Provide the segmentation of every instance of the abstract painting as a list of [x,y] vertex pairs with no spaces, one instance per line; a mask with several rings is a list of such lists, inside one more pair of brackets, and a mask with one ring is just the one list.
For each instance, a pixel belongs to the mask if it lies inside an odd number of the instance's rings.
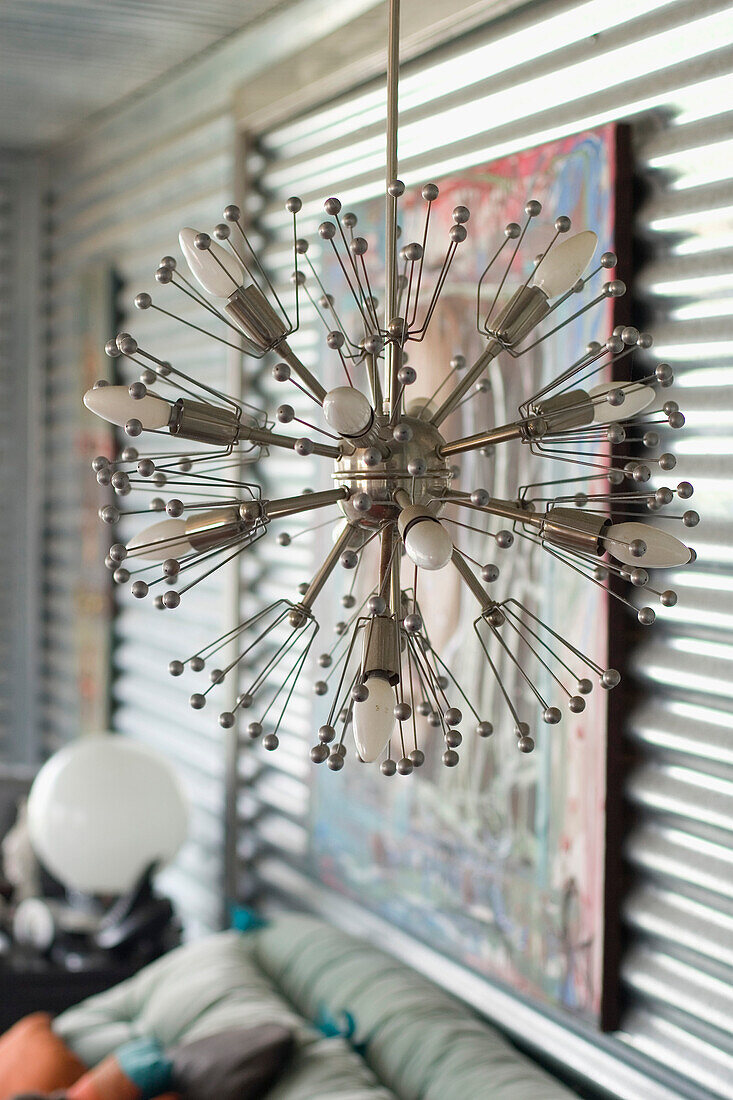
[[[419,598],[434,645],[495,731],[487,741],[477,738],[466,715],[460,766],[446,770],[437,751],[426,752],[426,763],[410,776],[385,780],[374,767],[348,767],[336,775],[313,768],[310,862],[314,876],[442,952],[492,980],[596,1022],[600,1020],[603,974],[607,695],[596,687],[587,698],[586,712],[574,716],[565,708],[561,724],[544,727],[534,706],[536,750],[529,758],[517,752],[512,723],[472,631],[476,607],[452,569],[419,575]],[[571,216],[574,230],[593,229],[599,237],[598,255],[614,248],[617,132],[608,125],[437,180],[441,192],[430,213],[434,253],[428,252],[425,278],[436,280],[455,205],[470,208],[469,240],[460,248],[426,340],[410,347],[410,361],[419,373],[408,402],[430,397],[458,354],[470,364],[484,345],[475,327],[475,285],[507,222],[522,221],[525,200],[540,199],[544,210],[517,257],[511,276],[518,283],[528,277],[559,213]],[[608,660],[609,614],[604,594],[522,539],[504,551],[484,535],[460,526],[466,514],[448,513],[456,542],[478,565],[496,564],[500,575],[488,588],[499,599],[511,593],[564,632],[604,667]],[[606,310],[590,311],[520,361],[503,355],[492,364],[482,390],[463,403],[445,426],[447,436],[454,439],[515,418],[521,398],[580,356],[589,340],[606,340],[615,324],[610,300]],[[513,442],[487,454],[471,454],[460,463],[459,488],[487,488],[492,496],[510,498],[520,486],[579,472],[530,455],[528,447]],[[378,255],[382,247],[383,200],[357,207],[358,231]],[[420,239],[423,207],[418,188],[402,202],[402,243]],[[500,667],[515,695],[527,697],[519,673],[506,663]],[[326,258],[321,271],[325,286],[339,284]],[[422,744],[440,735],[423,721]],[[494,534],[501,525],[495,521],[484,528]]]

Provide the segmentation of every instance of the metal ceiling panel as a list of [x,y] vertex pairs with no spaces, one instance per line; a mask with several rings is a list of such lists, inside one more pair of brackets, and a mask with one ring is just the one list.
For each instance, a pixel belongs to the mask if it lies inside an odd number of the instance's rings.
[[208,0],[204,5],[194,0],[8,0],[0,8],[0,146],[26,148],[55,142],[87,120],[238,31],[293,4],[297,0]]

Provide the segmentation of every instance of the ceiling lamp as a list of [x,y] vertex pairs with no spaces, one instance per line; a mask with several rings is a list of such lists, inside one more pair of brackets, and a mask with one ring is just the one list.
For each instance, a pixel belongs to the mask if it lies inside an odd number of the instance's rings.
[[[378,762],[384,775],[407,774],[424,762],[415,714],[425,715],[441,736],[443,764],[456,765],[464,707],[482,738],[493,731],[431,644],[419,605],[420,571],[456,569],[477,604],[474,631],[512,718],[519,751],[534,749],[531,721],[500,676],[495,654],[518,670],[545,724],[559,723],[563,711],[539,690],[539,672],[574,714],[583,710],[594,680],[605,690],[617,686],[620,674],[597,663],[511,595],[497,602],[484,587],[498,576],[495,565],[479,566],[454,545],[447,505],[499,520],[498,530],[485,534],[501,548],[526,539],[632,608],[616,579],[650,592],[667,607],[677,596],[651,578],[650,570],[682,567],[695,553],[661,526],[640,521],[649,515],[691,528],[699,521],[695,511],[667,515],[666,506],[693,495],[690,483],[650,490],[651,470],[670,471],[676,462],[668,452],[639,460],[633,450],[642,444],[650,455],[658,448],[657,424],[684,425],[679,407],[656,393],[674,380],[666,363],[644,377],[623,377],[635,348],[649,349],[653,338],[630,326],[616,329],[525,400],[512,421],[461,439],[445,439],[441,429],[448,416],[473,394],[489,364],[500,354],[520,358],[582,314],[626,292],[619,279],[600,283],[588,302],[553,325],[556,311],[617,264],[612,252],[593,260],[598,241],[591,231],[571,233],[570,219],[559,215],[530,276],[502,305],[499,300],[516,254],[542,207],[527,201],[523,223],[510,223],[478,282],[476,321],[486,347],[470,368],[458,357],[431,400],[405,400],[418,375],[406,361],[405,347],[425,338],[457,250],[467,238],[468,208],[456,206],[442,267],[430,295],[421,291],[432,204],[440,192],[432,182],[421,189],[426,211],[422,239],[398,248],[398,206],[405,189],[397,176],[398,2],[390,2],[387,134],[385,300],[380,313],[367,261],[368,241],[355,233],[358,219],[335,198],[327,198],[319,237],[336,258],[361,331],[349,333],[308,255],[308,242],[297,233],[298,198],[287,199],[293,230],[295,317],[289,316],[248,238],[237,207],[229,206],[212,236],[186,227],[178,239],[190,273],[166,256],[156,272],[157,282],[174,287],[227,327],[227,339],[182,318],[176,319],[256,358],[275,354],[274,379],[297,388],[315,405],[313,423],[300,420],[290,404],[279,405],[275,421],[308,428],[303,435],[279,433],[266,413],[183,373],[124,333],[107,344],[107,355],[127,357],[143,369],[129,388],[98,383],[83,399],[91,411],[122,428],[132,440],[151,439],[150,450],[127,444],[117,460],[94,459],[97,480],[123,497],[135,489],[175,492],[167,501],[155,494],[149,508],[167,516],[110,549],[107,564],[138,599],[153,591],[156,608],[175,609],[191,589],[267,534],[271,521],[299,513],[339,508],[344,518],[332,547],[296,599],[279,599],[187,658],[170,661],[170,674],[209,669],[210,684],[190,698],[198,710],[243,661],[255,672],[233,707],[218,716],[227,729],[246,711],[248,735],[273,750],[296,682],[304,672],[317,631],[316,602],[335,569],[358,571],[369,543],[379,543],[378,564],[365,598],[343,597],[351,617],[337,625],[337,642],[317,659],[325,678],[314,683],[316,694],[331,693],[332,704],[310,756],[340,771],[350,726],[361,761]],[[518,490],[515,500],[495,499],[482,487],[460,492],[453,484],[453,456],[515,440],[538,456],[562,460],[578,474]],[[263,457],[273,447],[323,457],[332,464],[334,488],[281,499],[263,499],[259,485],[243,479],[243,464]],[[302,292],[327,328],[326,343],[340,358],[345,383],[327,391],[287,343],[299,324]],[[136,308],[176,316],[143,293],[135,298]],[[400,583],[403,554],[414,566],[410,588]],[[114,524],[121,512],[110,504],[100,510],[103,521]],[[649,626],[656,612],[643,605],[637,619]],[[488,273],[499,270],[494,294],[486,292]],[[181,450],[155,443],[171,436]],[[367,392],[353,384],[359,367]]]

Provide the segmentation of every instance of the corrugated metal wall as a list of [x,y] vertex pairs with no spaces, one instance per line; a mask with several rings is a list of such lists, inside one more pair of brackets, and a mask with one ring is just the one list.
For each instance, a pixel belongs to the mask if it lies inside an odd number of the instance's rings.
[[[143,347],[221,385],[227,362],[215,343],[151,311],[142,314],[129,308],[136,291],[155,288],[152,276],[162,256],[174,249],[180,225],[216,223],[232,192],[235,141],[224,102],[218,110],[177,131],[178,113],[174,101],[161,121],[167,139],[161,143],[159,129],[140,128],[118,133],[122,154],[115,168],[97,163],[95,146],[88,157],[74,158],[56,176],[51,192],[52,252],[50,261],[52,301],[48,415],[47,544],[53,545],[45,580],[49,591],[45,696],[48,749],[74,735],[77,722],[73,645],[62,643],[71,621],[81,565],[77,544],[83,482],[93,478],[89,454],[79,454],[73,439],[83,387],[74,352],[74,311],[78,306],[78,283],[91,263],[111,262],[122,283],[119,300],[123,329],[132,330]],[[214,582],[205,596],[197,594],[173,615],[154,611],[150,601],[134,601],[127,585],[117,591],[113,672],[113,728],[159,748],[177,767],[192,805],[191,841],[163,881],[181,907],[191,932],[217,926],[221,912],[219,871],[223,841],[223,749],[216,727],[186,706],[186,697],[166,673],[167,663],[177,651],[182,630],[193,644],[228,621],[223,585]],[[142,525],[137,517],[109,531],[111,542],[125,539]],[[131,382],[140,369],[120,359],[115,361],[120,381]]]
[[[633,122],[637,163],[647,195],[637,221],[641,263],[637,285],[661,354],[674,363],[689,430],[679,445],[680,475],[697,482],[697,507],[707,517],[694,536],[699,563],[674,582],[683,596],[676,610],[663,618],[633,663],[646,692],[629,728],[638,759],[627,792],[636,823],[626,853],[634,884],[625,912],[630,941],[623,972],[631,1006],[611,1051],[634,1048],[678,1075],[680,1095],[731,1095],[731,866],[733,862],[733,766],[728,729],[733,708],[730,651],[730,461],[732,304],[733,16],[729,2],[619,2],[538,4],[407,71],[403,89],[402,176],[411,183],[614,118]],[[126,285],[126,297],[151,286],[152,270],[183,223],[212,224],[232,194],[237,144],[228,108],[231,88],[269,59],[295,49],[297,36],[334,28],[332,15],[320,25],[305,19],[244,47],[232,45],[52,158],[52,240],[46,464],[46,534],[54,553],[44,577],[49,600],[43,723],[50,747],[75,733],[66,655],[78,558],[74,546],[78,480],[91,474],[72,443],[78,372],[69,338],[75,281],[91,260],[114,260]],[[125,601],[120,615],[115,692],[118,728],[158,745],[177,759],[195,803],[194,839],[167,881],[196,929],[216,924],[221,898],[223,748],[210,720],[196,717],[163,671],[175,646],[173,618]],[[350,97],[348,111],[337,105],[266,135],[267,167],[262,186],[279,200],[264,212],[274,230],[284,193],[338,191],[354,202],[379,190],[382,159],[383,90],[375,86]],[[304,697],[278,755],[259,769],[254,798],[242,810],[258,814],[273,884],[285,849],[297,860],[307,802],[300,739],[308,725],[308,700]],[[225,363],[214,351],[138,314],[133,331],[189,364],[223,372]],[[174,628],[206,633],[230,613],[221,587],[211,599],[180,609]],[[278,594],[307,571],[307,541],[267,581]],[[273,459],[267,476],[289,477]]]
[[[629,716],[629,747],[634,756],[626,793],[631,829],[625,853],[631,888],[623,911],[627,941],[621,977],[626,1004],[621,1030],[602,1045],[613,1057],[648,1056],[641,1064],[687,1096],[733,1096],[733,744],[730,733],[733,704],[733,590],[730,579],[733,389],[733,11],[729,0],[614,3],[538,3],[405,70],[401,92],[400,175],[409,185],[611,120],[631,122],[640,202],[635,223],[637,318],[655,333],[657,357],[671,362],[679,379],[675,395],[688,418],[686,433],[663,442],[680,456],[673,482],[689,478],[696,485],[695,505],[705,520],[689,537],[699,554],[697,564],[669,581],[681,593],[678,607],[663,614],[628,661],[642,700]],[[318,223],[323,196],[336,193],[351,205],[379,193],[382,187],[384,90],[381,82],[262,135],[261,223],[270,234],[286,234],[281,197],[298,193],[305,200],[303,233]],[[262,890],[302,896],[305,885],[296,870],[306,840],[308,789],[301,756],[292,751],[252,765],[245,794],[246,817],[259,812],[257,871]],[[297,751],[306,754],[307,705],[305,698],[289,727]],[[638,1100],[638,1084],[624,1084],[606,1067],[605,1087]],[[285,246],[271,248],[271,261],[285,279],[290,261]],[[583,1074],[588,1055],[570,1052],[563,1059]],[[293,580],[300,580],[300,552],[287,565]],[[287,577],[279,562],[272,583],[281,588]]]
[[35,694],[37,666],[36,642],[40,552],[39,529],[40,508],[38,451],[41,438],[41,375],[38,354],[37,308],[40,289],[39,273],[40,207],[38,158],[0,151],[0,469],[0,513],[3,518],[0,534],[1,583],[0,588],[0,760],[16,763],[31,763],[37,759]]
[[[234,195],[238,145],[232,111],[234,89],[249,75],[370,6],[367,0],[348,0],[335,17],[324,0],[304,0],[248,34],[233,39],[57,151],[49,163],[49,290],[44,319],[47,329],[47,409],[44,470],[45,528],[43,667],[39,690],[42,702],[41,729],[46,753],[78,733],[79,717],[73,635],[81,561],[78,548],[83,486],[92,476],[89,456],[78,441],[83,380],[78,359],[77,323],[79,282],[92,265],[113,265],[122,283],[119,304],[127,328],[156,353],[213,384],[223,384],[228,367],[224,348],[157,314],[131,310],[133,296],[142,289],[161,294],[153,276],[161,256],[177,251],[177,233],[182,225],[213,226]],[[191,840],[163,880],[184,915],[190,935],[219,925],[223,912],[224,797],[225,745],[210,712],[196,714],[188,707],[186,692],[165,671],[183,636],[191,646],[227,629],[235,610],[230,581],[220,574],[172,613],[155,612],[150,600],[137,604],[127,592],[119,592],[113,671],[113,728],[157,747],[176,763],[192,804]],[[123,379],[136,377],[119,359],[115,361]]]

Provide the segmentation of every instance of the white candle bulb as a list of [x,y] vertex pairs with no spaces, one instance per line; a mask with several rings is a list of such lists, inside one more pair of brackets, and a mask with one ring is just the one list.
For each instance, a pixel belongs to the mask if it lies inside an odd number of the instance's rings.
[[86,391],[83,401],[86,407],[101,418],[122,428],[130,419],[138,419],[145,430],[154,430],[167,427],[171,416],[171,405],[166,401],[149,394],[140,399],[135,399],[130,396],[127,386],[101,386]]
[[[691,555],[690,549],[675,537],[656,527],[636,522],[625,522],[612,525],[603,531],[601,538],[609,554],[622,564],[654,568],[670,568],[684,566],[690,561]],[[646,546],[646,551],[640,556],[636,556],[631,553],[630,544],[640,539]]]
[[365,682],[370,695],[365,701],[353,703],[353,724],[355,744],[360,757],[369,764],[377,759],[394,733],[395,725],[394,708],[397,702],[395,690],[384,676],[373,674]]
[[325,396],[323,402],[323,411],[326,421],[332,429],[340,435],[348,437],[358,437],[370,428],[373,417],[372,408],[366,396],[351,386],[340,386],[329,391]]
[[[656,394],[654,387],[640,383],[631,384],[625,383],[604,383],[589,389],[589,396],[594,402],[593,417],[594,423],[609,424],[617,421],[629,419],[645,409],[654,401]],[[605,399],[607,394],[620,389],[624,390],[624,401],[618,405],[612,405]]]
[[152,525],[132,538],[127,545],[128,556],[142,558],[155,561],[163,561],[169,558],[179,558],[192,552],[194,548],[186,535],[186,520],[179,518],[163,520]]
[[229,299],[238,287],[242,285],[245,277],[243,269],[238,260],[229,252],[216,242],[212,240],[208,249],[198,249],[194,242],[198,233],[194,228],[186,227],[179,234],[179,242],[191,273],[205,291],[216,297]]
[[453,551],[453,545],[451,537],[443,525],[436,519],[426,518],[413,523],[408,529],[404,540],[406,553],[417,567],[432,571],[444,568],[451,559]]
[[548,298],[555,298],[568,292],[581,277],[589,264],[597,245],[597,236],[593,231],[585,230],[566,239],[552,248],[539,265],[532,284],[542,290]]

